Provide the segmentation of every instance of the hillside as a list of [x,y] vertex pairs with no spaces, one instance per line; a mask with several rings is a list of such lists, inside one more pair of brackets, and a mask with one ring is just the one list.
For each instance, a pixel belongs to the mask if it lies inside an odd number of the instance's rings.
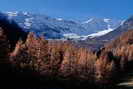
[[[44,36],[37,37],[34,33],[30,32],[31,33],[27,33],[23,32],[23,29],[19,28],[17,24],[10,22],[5,19],[1,19],[0,24],[1,29],[0,30],[0,48],[1,46],[0,54],[1,58],[0,63],[1,67],[1,76],[5,79],[0,81],[2,81],[8,85],[12,85],[12,87],[19,88],[23,88],[21,87],[28,88],[61,88],[65,89],[76,88],[80,88],[82,89],[83,87],[86,89],[91,87],[91,89],[101,89],[105,88],[112,89],[119,89],[116,85],[120,83],[121,81],[121,77],[122,77],[132,69],[131,65],[132,65],[133,52],[132,47],[133,49],[133,30],[130,30],[123,34],[113,41],[107,44],[102,48],[96,52],[92,52],[92,51],[82,47],[83,46],[78,46],[74,43],[68,40],[64,41],[60,40],[46,40]],[[18,83],[17,85],[15,84]]]

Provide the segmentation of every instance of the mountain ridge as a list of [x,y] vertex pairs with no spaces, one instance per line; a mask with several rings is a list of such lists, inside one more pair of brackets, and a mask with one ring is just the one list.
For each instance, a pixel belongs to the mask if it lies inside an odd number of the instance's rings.
[[120,26],[113,31],[106,34],[100,37],[95,38],[98,40],[108,40],[106,41],[111,40],[112,40],[116,38],[122,34],[124,32],[129,31],[127,30],[132,30],[133,28],[133,16],[130,17],[126,20],[123,22],[122,23]]
[[[34,14],[27,12],[19,12],[15,11],[17,12],[3,12],[9,17],[7,18],[12,19],[18,23],[22,28],[27,29],[24,31],[32,31],[36,33],[37,35],[44,34],[45,37],[49,39],[49,38],[56,39],[63,39],[61,38],[70,39],[84,39],[90,35],[90,34],[105,30],[107,29],[108,31],[108,28],[109,24],[112,29],[113,29],[120,25],[121,21],[117,21],[105,18],[104,19],[92,18],[89,19],[90,21],[91,22],[85,23],[84,22],[86,21],[81,21],[67,20],[60,18],[53,18],[45,15],[39,14]],[[91,21],[90,19],[91,19],[93,20]]]

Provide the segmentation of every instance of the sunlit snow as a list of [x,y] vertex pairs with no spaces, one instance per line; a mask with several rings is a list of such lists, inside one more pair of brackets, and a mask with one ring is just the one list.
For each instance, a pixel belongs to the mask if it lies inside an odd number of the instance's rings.
[[73,33],[69,33],[68,34],[64,34],[62,35],[66,38],[74,39],[78,39],[82,37],[78,35]]
[[111,28],[109,24],[108,27],[108,29],[107,30],[99,31],[99,32],[88,35],[88,37],[92,37],[90,38],[101,36],[106,34],[114,30],[114,29]]
[[108,23],[110,20],[111,19],[104,19],[104,22]]
[[84,23],[88,23],[94,20],[93,19],[93,18],[92,18],[84,22],[83,21],[83,25]]
[[17,16],[18,14],[18,12],[16,11],[14,12],[7,12],[8,16],[13,17],[13,16]]
[[32,22],[33,18],[26,18],[24,23],[25,27],[23,28],[30,28],[32,26]]
[[64,19],[60,18],[57,18],[58,21],[62,21]]
[[126,20],[123,20],[123,22],[122,20],[120,25],[123,25],[124,24]]

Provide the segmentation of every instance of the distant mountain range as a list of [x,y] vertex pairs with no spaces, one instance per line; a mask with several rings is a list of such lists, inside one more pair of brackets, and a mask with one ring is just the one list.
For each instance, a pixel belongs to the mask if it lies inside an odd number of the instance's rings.
[[[24,39],[26,38],[26,34],[29,34],[26,32],[33,32],[38,36],[43,35],[45,38],[50,39],[51,39],[70,40],[75,43],[76,43],[77,46],[80,46],[90,48],[93,50],[96,50],[104,46],[104,44],[109,42],[115,39],[120,36],[123,32],[125,32],[129,30],[133,30],[133,16],[126,20],[120,21],[122,20],[116,20],[108,19],[90,18],[89,20],[83,21],[79,21],[65,20],[61,18],[52,18],[45,15],[36,14],[32,14],[27,12],[7,12],[5,13],[0,13],[0,26],[5,29],[6,29],[7,33],[12,33],[12,36],[9,35],[9,41],[10,39],[12,43],[13,42],[12,39],[16,38],[13,44],[14,45],[19,38]],[[15,34],[18,34],[16,37]],[[15,28],[15,32],[14,30]]]
[[121,20],[117,20],[104,18],[103,19],[99,18],[89,18],[89,19],[85,21],[81,21],[65,20],[61,18],[52,18],[48,16],[40,14],[34,14],[27,12],[4,12],[8,17],[9,20],[12,19],[26,32],[33,32],[37,35],[43,35],[48,39],[77,39],[84,40],[88,38],[88,37],[92,38],[101,36],[106,34],[112,31],[118,27],[122,24],[122,22]]

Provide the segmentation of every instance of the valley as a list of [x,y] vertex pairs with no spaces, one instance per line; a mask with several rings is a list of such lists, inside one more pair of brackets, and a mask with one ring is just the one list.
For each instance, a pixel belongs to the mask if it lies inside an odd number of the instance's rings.
[[[63,89],[77,88],[84,89],[89,89],[87,88],[96,89],[130,89],[126,86],[132,85],[132,80],[133,51],[133,21],[132,16],[121,24],[115,21],[114,25],[109,25],[114,23],[108,19],[90,19],[82,23],[60,19],[56,19],[52,18],[42,15],[35,15],[24,12],[18,13],[20,12],[11,13],[13,12],[8,12],[7,14],[3,13],[0,14],[0,49],[1,47],[0,53],[1,61],[0,59],[1,72],[0,77],[3,78],[3,84],[11,85],[15,89],[22,88],[20,89],[27,88],[32,89],[36,88],[41,89],[56,89],[54,88]],[[105,29],[109,30],[106,33]],[[97,28],[97,31],[93,30]],[[101,34],[99,35],[94,35],[95,34]],[[92,33],[93,35],[88,35]]]

